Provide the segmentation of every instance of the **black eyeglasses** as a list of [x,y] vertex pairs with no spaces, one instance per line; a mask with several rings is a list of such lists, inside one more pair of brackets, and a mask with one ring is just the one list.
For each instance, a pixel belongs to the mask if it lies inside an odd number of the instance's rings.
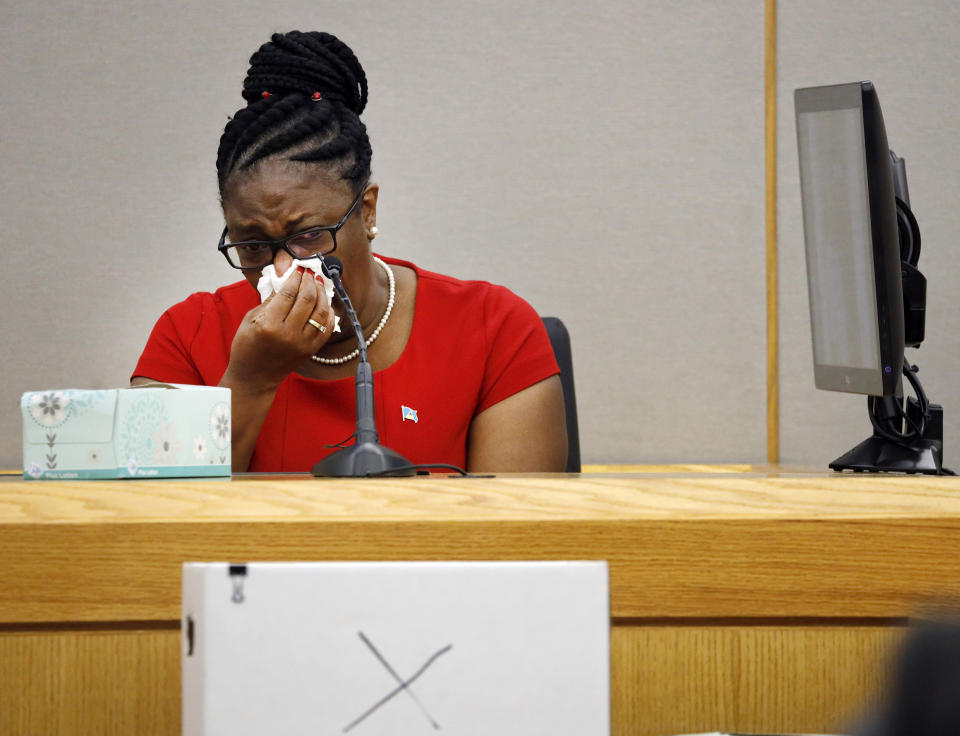
[[282,249],[296,260],[327,255],[335,251],[337,246],[336,233],[343,227],[359,204],[366,189],[365,183],[348,210],[336,225],[313,227],[278,240],[255,240],[233,243],[227,242],[228,227],[225,227],[219,241],[218,248],[232,268],[247,270],[258,270],[272,263],[278,250]]

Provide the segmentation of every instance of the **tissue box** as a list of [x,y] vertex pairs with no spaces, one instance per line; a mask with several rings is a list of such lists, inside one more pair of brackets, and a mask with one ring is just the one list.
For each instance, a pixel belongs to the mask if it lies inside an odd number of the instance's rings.
[[141,387],[107,390],[52,390],[23,393],[21,400],[23,431],[23,467],[25,479],[88,479],[229,476],[231,471],[231,398],[229,388],[165,384],[149,384]]

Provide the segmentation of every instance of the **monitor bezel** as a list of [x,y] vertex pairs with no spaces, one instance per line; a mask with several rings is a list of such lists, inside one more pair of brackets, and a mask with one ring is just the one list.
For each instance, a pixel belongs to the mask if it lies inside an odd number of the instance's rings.
[[[854,83],[797,89],[794,93],[798,143],[800,149],[799,117],[802,113],[859,108],[861,113],[876,300],[877,328],[880,362],[875,370],[817,363],[814,352],[814,370],[815,384],[819,389],[880,396],[892,396],[898,391],[904,351],[904,321],[899,239],[890,157],[883,117],[875,87],[868,81]],[[810,302],[811,334],[814,329],[813,306]],[[809,291],[810,273],[808,263],[808,298],[812,298]],[[801,200],[804,201],[802,179],[801,175]]]

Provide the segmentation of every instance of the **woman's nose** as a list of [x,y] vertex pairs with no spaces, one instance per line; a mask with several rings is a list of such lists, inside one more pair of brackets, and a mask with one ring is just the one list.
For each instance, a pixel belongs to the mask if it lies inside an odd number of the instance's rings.
[[293,258],[282,249],[278,249],[274,256],[273,263],[277,276],[281,276],[286,273],[293,263]]

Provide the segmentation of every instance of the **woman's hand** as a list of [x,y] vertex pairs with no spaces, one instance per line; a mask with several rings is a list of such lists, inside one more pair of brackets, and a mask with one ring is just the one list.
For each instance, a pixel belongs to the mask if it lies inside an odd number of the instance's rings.
[[[234,471],[246,471],[249,466],[260,430],[272,404],[277,389],[284,379],[307,357],[316,353],[329,339],[335,323],[334,314],[321,283],[317,282],[311,272],[305,273],[303,267],[297,267],[297,271],[284,282],[279,291],[246,314],[233,340],[228,367],[219,385],[231,389],[232,411],[232,463]],[[323,332],[310,323],[311,318],[326,328]]]
[[[285,378],[306,358],[316,353],[327,341],[332,333],[335,322],[333,309],[327,300],[322,284],[309,272],[299,265],[277,292],[246,314],[233,340],[229,362],[224,378],[234,385],[239,384],[252,391],[274,391]],[[308,321],[313,320],[324,327],[323,332]]]

